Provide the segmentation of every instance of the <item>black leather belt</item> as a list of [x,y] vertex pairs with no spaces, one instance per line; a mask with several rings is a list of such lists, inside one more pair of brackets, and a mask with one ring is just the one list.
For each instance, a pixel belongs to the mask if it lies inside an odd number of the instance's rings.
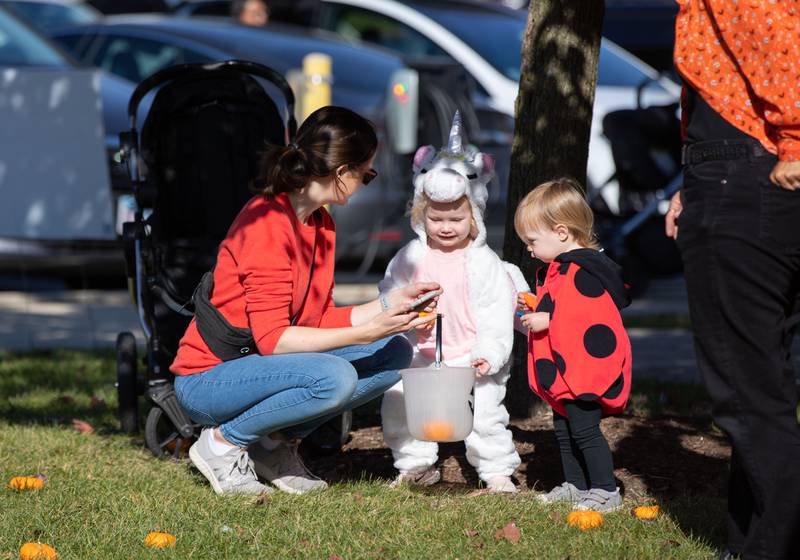
[[738,139],[736,140],[722,140],[704,141],[686,144],[682,147],[681,160],[682,165],[696,164],[708,161],[731,160],[744,160],[771,155],[756,139]]

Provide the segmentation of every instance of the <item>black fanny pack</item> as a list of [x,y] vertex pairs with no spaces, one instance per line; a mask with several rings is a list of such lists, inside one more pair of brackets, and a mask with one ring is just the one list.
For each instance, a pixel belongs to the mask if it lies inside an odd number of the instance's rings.
[[[243,357],[257,351],[256,343],[251,329],[244,327],[234,327],[211,302],[210,298],[214,288],[213,269],[204,274],[192,297],[194,306],[195,320],[198,331],[203,340],[212,352],[222,361],[228,361]],[[314,270],[316,257],[317,236],[315,234],[307,286],[301,302],[296,311],[290,319],[290,325],[294,325],[303,309],[309,292]]]

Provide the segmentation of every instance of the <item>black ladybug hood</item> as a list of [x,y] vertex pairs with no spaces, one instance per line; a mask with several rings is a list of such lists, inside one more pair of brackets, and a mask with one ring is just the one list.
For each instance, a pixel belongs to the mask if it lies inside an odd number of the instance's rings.
[[593,249],[581,248],[563,253],[555,258],[555,262],[568,263],[573,262],[599,280],[619,310],[628,306],[631,300],[628,294],[628,290],[622,278],[622,268],[603,252]]

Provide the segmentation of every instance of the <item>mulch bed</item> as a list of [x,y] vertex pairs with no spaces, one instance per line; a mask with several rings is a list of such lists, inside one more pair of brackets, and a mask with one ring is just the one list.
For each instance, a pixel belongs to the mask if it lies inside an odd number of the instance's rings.
[[[635,500],[648,496],[660,499],[700,495],[722,498],[725,494],[725,482],[730,449],[725,437],[714,428],[708,418],[665,417],[653,418],[624,415],[603,420],[602,428],[614,453],[617,479],[627,498]],[[396,474],[389,449],[384,445],[378,417],[356,414],[350,440],[340,452],[323,456],[305,448],[304,452],[309,468],[324,479],[333,482],[373,479],[393,479]],[[511,428],[522,462],[514,477],[522,490],[547,490],[562,481],[560,461],[550,413],[526,419],[511,420]],[[443,477],[438,489],[471,494],[480,487],[475,471],[466,461],[463,443],[440,444],[439,463]]]

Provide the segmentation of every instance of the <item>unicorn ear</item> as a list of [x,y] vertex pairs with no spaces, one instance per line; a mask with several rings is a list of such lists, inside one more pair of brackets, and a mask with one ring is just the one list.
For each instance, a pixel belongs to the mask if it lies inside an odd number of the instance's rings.
[[495,168],[495,163],[494,158],[490,154],[482,153],[478,153],[475,157],[475,164],[480,167],[481,171],[481,177],[490,177],[494,174]]
[[419,148],[416,152],[413,159],[413,166],[412,168],[414,173],[418,173],[424,166],[432,160],[435,154],[435,148],[431,145],[427,145]]

